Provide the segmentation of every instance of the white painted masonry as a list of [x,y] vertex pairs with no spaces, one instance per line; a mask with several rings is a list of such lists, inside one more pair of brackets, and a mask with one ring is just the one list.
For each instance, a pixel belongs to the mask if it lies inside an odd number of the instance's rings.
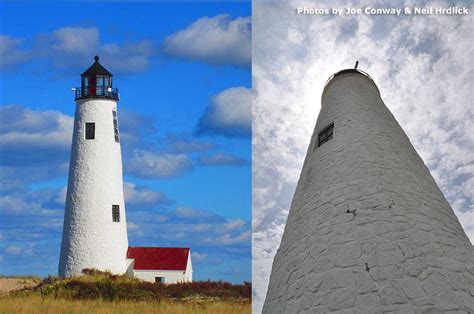
[[[374,82],[362,74],[349,73],[335,76],[324,89],[322,100],[322,106],[294,196],[280,247],[275,257],[263,313],[436,313],[474,313],[474,251],[456,216],[406,135],[384,103]],[[317,148],[318,133],[330,123],[334,123],[334,138]]]
[[[123,189],[121,147],[114,139],[113,112],[117,110],[117,101],[110,99],[95,99],[88,98],[76,100],[76,107],[69,176],[62,243],[59,267],[59,275],[65,277],[81,274],[83,268],[94,268],[102,270],[108,270],[114,273],[125,273],[127,268],[126,259],[128,244]],[[95,140],[85,140],[85,122],[95,122]],[[112,222],[112,204],[120,205],[120,222]]]
[[134,270],[134,277],[150,282],[155,282],[155,277],[163,277],[164,279],[163,283],[171,283],[184,282],[188,281],[185,277],[184,271],[160,270],[162,271],[154,270]]
[[132,278],[133,276],[134,259],[127,258],[126,261],[126,275]]

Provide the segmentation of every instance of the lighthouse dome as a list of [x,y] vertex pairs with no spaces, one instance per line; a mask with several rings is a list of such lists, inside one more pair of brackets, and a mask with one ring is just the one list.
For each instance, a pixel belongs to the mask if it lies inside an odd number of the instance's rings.
[[103,66],[99,62],[100,58],[96,55],[94,58],[94,62],[86,71],[81,74],[81,86],[75,89],[76,92],[75,99],[84,99],[107,98],[115,100],[119,99],[118,89],[112,87],[112,79],[113,75]]

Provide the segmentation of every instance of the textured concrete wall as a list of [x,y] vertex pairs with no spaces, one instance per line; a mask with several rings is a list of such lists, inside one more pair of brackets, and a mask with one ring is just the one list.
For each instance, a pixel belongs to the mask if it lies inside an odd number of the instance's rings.
[[[371,80],[359,74],[344,74],[333,79],[325,89],[321,109],[292,203],[281,244],[274,261],[263,313],[445,313],[472,313],[474,309],[474,258],[473,249],[456,216],[409,140],[381,99],[378,90]],[[317,133],[334,121],[334,138],[317,148]]]
[[[115,142],[112,111],[117,109],[117,103],[112,100],[77,100],[74,126],[64,224],[59,269],[59,276],[70,276],[80,274],[82,269],[92,267],[117,273],[124,273],[127,267],[126,260],[126,253],[128,246],[124,200],[123,191],[122,166],[120,143]],[[85,139],[85,122],[95,122],[95,140],[89,140]],[[120,205],[120,222],[112,222],[112,204]]]

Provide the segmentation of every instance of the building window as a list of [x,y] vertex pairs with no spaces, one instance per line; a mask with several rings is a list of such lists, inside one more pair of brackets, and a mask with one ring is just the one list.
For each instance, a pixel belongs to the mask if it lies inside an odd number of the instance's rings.
[[95,139],[95,123],[85,123],[85,139],[87,140],[91,140]]
[[158,283],[164,283],[164,277],[155,277],[155,282]]
[[112,214],[113,222],[120,222],[120,214],[119,205],[112,205]]
[[325,143],[333,138],[333,135],[334,123],[331,123],[331,124],[324,128],[318,135],[318,147]]
[[114,133],[114,137],[116,142],[119,143],[119,136],[118,125],[117,112],[114,110],[112,111],[113,115],[113,121]]

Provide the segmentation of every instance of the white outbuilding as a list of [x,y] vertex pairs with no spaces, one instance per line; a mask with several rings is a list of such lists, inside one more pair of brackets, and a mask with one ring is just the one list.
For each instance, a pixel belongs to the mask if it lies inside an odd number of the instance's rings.
[[127,253],[127,275],[150,282],[172,283],[185,282],[192,282],[192,264],[190,250],[189,248],[173,248],[151,247],[129,247]]

